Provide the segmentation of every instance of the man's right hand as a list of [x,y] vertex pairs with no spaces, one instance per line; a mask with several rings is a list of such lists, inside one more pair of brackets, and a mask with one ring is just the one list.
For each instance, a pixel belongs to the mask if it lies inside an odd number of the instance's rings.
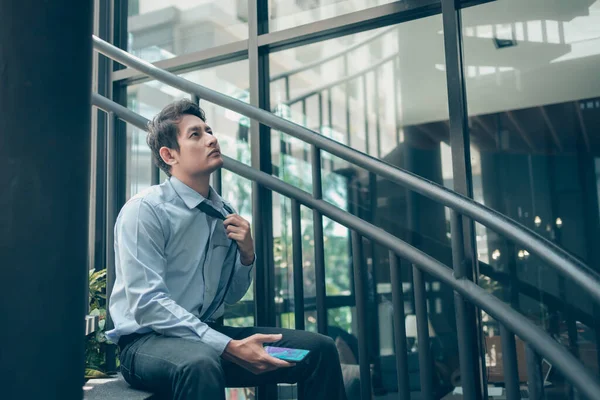
[[282,339],[282,334],[272,335],[256,334],[242,340],[231,340],[225,349],[222,355],[224,359],[235,363],[255,374],[260,374],[280,368],[286,368],[294,366],[296,364],[284,361],[269,355],[264,348],[262,344],[276,342]]

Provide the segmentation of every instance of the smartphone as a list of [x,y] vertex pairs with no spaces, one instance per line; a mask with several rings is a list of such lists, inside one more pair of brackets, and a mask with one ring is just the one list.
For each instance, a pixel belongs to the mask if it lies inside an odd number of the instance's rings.
[[265,346],[265,350],[266,350],[268,354],[279,359],[290,362],[301,362],[309,354],[309,350],[295,349],[278,347],[270,346]]

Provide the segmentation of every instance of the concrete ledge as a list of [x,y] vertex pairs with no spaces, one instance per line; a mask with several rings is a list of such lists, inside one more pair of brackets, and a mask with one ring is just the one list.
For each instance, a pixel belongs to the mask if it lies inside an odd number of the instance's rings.
[[113,378],[105,379],[90,379],[84,386],[84,400],[112,400],[116,399],[131,400],[144,400],[151,399],[152,393],[134,389],[124,380],[120,373]]

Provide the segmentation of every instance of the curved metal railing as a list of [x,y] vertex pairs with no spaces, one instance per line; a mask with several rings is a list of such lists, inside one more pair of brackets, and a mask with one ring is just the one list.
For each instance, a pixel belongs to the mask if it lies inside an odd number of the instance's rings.
[[[584,395],[591,399],[600,399],[600,384],[592,374],[570,353],[545,332],[519,313],[471,281],[455,277],[451,268],[387,232],[325,201],[316,198],[304,191],[284,182],[279,179],[232,159],[224,156],[224,168],[232,172],[292,199],[294,209],[299,210],[300,204],[315,210],[353,231],[353,235],[361,235],[377,243],[448,285],[454,290],[504,325],[508,329],[526,342],[553,365]],[[92,104],[143,130],[147,128],[148,120],[130,110],[97,94],[92,94]],[[359,332],[359,357],[361,369],[361,388],[363,398],[370,398],[370,381],[368,361],[366,355],[366,338],[363,332]],[[406,355],[401,353],[397,360],[399,372],[403,367],[399,364],[406,363]],[[299,227],[299,212],[294,212],[293,226]],[[357,306],[359,319],[364,318],[365,309]],[[361,246],[360,236],[354,236],[353,245]],[[301,268],[301,260],[295,259],[294,268]],[[354,285],[365,285],[359,279]],[[419,341],[429,339],[419,336]],[[355,261],[355,276],[357,273],[357,265]],[[359,296],[357,286],[357,299],[366,295]],[[302,304],[303,299],[294,299]],[[396,313],[401,311],[394,307]],[[397,334],[396,341],[397,345],[399,339]],[[397,269],[398,265],[391,265]]]
[[600,304],[600,275],[565,250],[538,234],[515,221],[494,210],[476,202],[469,198],[407,171],[398,168],[344,145],[304,127],[236,99],[194,83],[165,71],[122,50],[94,36],[93,43],[96,50],[120,63],[144,73],[153,78],[188,93],[193,94],[205,100],[236,112],[272,128],[288,134],[364,169],[431,199],[462,214],[503,235],[538,257],[589,293],[596,304]]
[[392,27],[385,29],[340,51],[310,63],[301,66],[297,68],[274,75],[270,77],[270,81],[274,82],[281,79],[288,79],[292,76],[319,66],[323,64],[341,57],[346,57],[351,52],[378,39],[383,36],[397,29],[397,25]]

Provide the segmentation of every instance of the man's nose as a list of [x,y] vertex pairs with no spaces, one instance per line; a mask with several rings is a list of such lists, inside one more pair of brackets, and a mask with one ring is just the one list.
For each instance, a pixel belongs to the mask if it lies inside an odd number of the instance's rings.
[[218,142],[217,138],[213,135],[211,135],[208,140],[208,143],[207,143],[209,147],[214,147],[216,146]]

